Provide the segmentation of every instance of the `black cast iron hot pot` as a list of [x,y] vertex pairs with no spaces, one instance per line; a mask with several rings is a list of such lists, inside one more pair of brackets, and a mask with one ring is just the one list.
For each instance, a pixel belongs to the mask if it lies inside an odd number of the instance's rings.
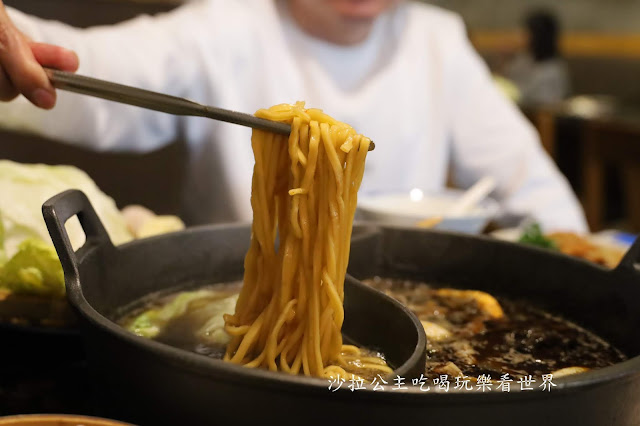
[[[640,272],[635,262],[640,256],[640,244],[636,243],[616,270],[608,270],[559,254],[485,238],[430,231],[384,228],[354,232],[349,273],[360,279],[376,275],[407,278],[487,291],[495,295],[527,300],[537,306],[559,314],[599,334],[627,354],[631,359],[611,367],[557,380],[551,392],[536,391],[486,392],[420,392],[417,388],[401,391],[348,390],[328,391],[328,381],[291,376],[235,366],[133,336],[112,322],[136,299],[186,283],[196,284],[227,281],[241,278],[243,258],[249,243],[250,227],[238,225],[202,227],[113,247],[85,196],[73,190],[50,199],[42,209],[64,269],[69,300],[81,317],[89,363],[94,375],[94,387],[108,415],[144,424],[290,424],[347,424],[391,424],[411,422],[433,425],[640,425],[640,309]],[[390,346],[376,337],[397,334],[395,343],[415,342],[418,337],[403,335],[400,330],[411,329],[412,324],[382,323],[362,325],[355,321],[345,325],[345,332],[357,335],[362,344]],[[366,302],[355,300],[368,294],[352,277],[345,285],[345,312],[360,310],[376,320]],[[87,236],[87,244],[75,253],[71,249],[62,224],[77,213]],[[389,358],[406,359],[415,348],[399,348]]]

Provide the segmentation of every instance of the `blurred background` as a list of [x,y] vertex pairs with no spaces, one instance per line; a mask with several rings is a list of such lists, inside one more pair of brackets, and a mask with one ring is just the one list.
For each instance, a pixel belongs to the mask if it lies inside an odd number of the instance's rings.
[[[640,0],[435,0],[431,2],[461,14],[467,25],[470,39],[496,76],[496,82],[522,109],[539,131],[544,146],[570,181],[583,203],[592,231],[613,228],[640,232],[640,81]],[[0,157],[23,162],[42,162],[50,164],[73,164],[87,171],[104,191],[114,197],[120,207],[133,203],[142,204],[161,214],[179,214],[180,191],[186,162],[186,151],[182,142],[178,140],[159,151],[143,155],[94,153],[60,143],[53,144],[33,136],[4,132],[0,130]],[[5,0],[6,4],[38,16],[59,20],[82,27],[119,22],[142,13],[154,14],[180,6],[181,0]]]
[[[538,31],[541,44],[549,43],[549,32],[555,31],[557,38],[557,55],[566,73],[566,86],[554,96],[547,92],[547,99],[519,99],[521,107],[540,132],[543,144],[568,178],[581,199],[592,231],[608,228],[617,228],[640,232],[640,189],[636,188],[640,180],[640,37],[640,0],[440,0],[433,3],[457,12],[463,16],[473,43],[495,73],[518,80],[517,55],[530,49],[531,33]],[[555,29],[546,22],[529,22],[541,18],[552,17],[555,22]]]

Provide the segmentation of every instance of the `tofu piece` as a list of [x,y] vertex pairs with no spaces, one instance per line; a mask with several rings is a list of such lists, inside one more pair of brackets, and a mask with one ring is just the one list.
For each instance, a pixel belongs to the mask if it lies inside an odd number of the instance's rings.
[[446,364],[440,365],[434,368],[433,367],[433,372],[443,375],[447,375],[454,378],[457,377],[463,377],[464,375],[460,369],[452,362],[447,362]]
[[573,367],[568,367],[552,372],[553,378],[565,377],[566,376],[583,373],[589,371],[590,371],[590,369],[585,367],[575,366],[571,366]]
[[427,336],[428,340],[437,342],[449,339],[451,337],[451,333],[445,328],[441,326],[431,322],[422,320],[421,322]]

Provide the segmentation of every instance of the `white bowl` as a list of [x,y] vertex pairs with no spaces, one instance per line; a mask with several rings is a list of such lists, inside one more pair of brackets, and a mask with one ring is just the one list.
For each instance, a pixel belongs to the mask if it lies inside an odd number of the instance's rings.
[[358,216],[360,220],[376,222],[389,225],[409,227],[417,227],[419,222],[432,218],[442,218],[432,229],[448,230],[473,234],[479,234],[497,213],[499,208],[497,203],[492,199],[488,198],[479,203],[474,209],[460,216],[453,216],[446,214],[464,191],[447,189],[441,192],[430,194],[411,193],[396,193],[359,197],[357,208]]

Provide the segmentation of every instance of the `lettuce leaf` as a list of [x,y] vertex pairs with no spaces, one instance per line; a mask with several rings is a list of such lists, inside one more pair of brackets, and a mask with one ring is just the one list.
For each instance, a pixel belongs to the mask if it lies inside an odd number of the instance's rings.
[[36,239],[27,239],[20,244],[17,251],[12,258],[0,267],[0,286],[9,289],[12,293],[57,297],[65,297],[65,288],[63,271],[55,250],[51,245]]
[[[0,225],[4,230],[0,242],[0,251],[4,251],[5,260],[11,258],[18,250],[18,246],[27,239],[37,239],[52,244],[41,211],[41,206],[49,198],[68,189],[78,189],[83,191],[88,197],[115,245],[131,241],[133,237],[113,199],[103,193],[86,173],[72,166],[52,166],[41,164],[22,164],[6,160],[0,160]],[[76,217],[68,221],[66,227],[73,247],[77,250],[84,242],[85,236]]]
[[2,265],[6,262],[7,258],[6,257],[6,253],[4,247],[4,227],[1,212],[0,213],[0,268],[2,268]]
[[210,297],[212,291],[206,290],[182,292],[165,305],[157,308],[154,308],[144,312],[134,319],[132,323],[127,328],[133,333],[143,337],[152,338],[158,335],[163,327],[173,319],[182,316],[187,310],[189,305],[192,301],[200,299],[204,297]]
[[[100,190],[87,174],[77,168],[69,166],[52,166],[41,164],[22,164],[0,159],[0,288],[5,288],[16,293],[57,297],[63,296],[65,292],[63,272],[42,216],[41,206],[49,198],[68,189],[80,189],[87,195],[114,243],[121,244],[134,239],[114,201]],[[84,243],[85,237],[78,220],[75,216],[67,222],[66,229],[73,247],[77,249]]]
[[201,325],[195,327],[194,333],[205,341],[224,344],[228,343],[229,337],[224,330],[224,314],[234,312],[238,294],[229,295],[208,289],[182,292],[164,305],[147,310],[137,316],[124,326],[131,332],[139,336],[152,339],[159,335],[170,322],[186,314],[196,315]]

